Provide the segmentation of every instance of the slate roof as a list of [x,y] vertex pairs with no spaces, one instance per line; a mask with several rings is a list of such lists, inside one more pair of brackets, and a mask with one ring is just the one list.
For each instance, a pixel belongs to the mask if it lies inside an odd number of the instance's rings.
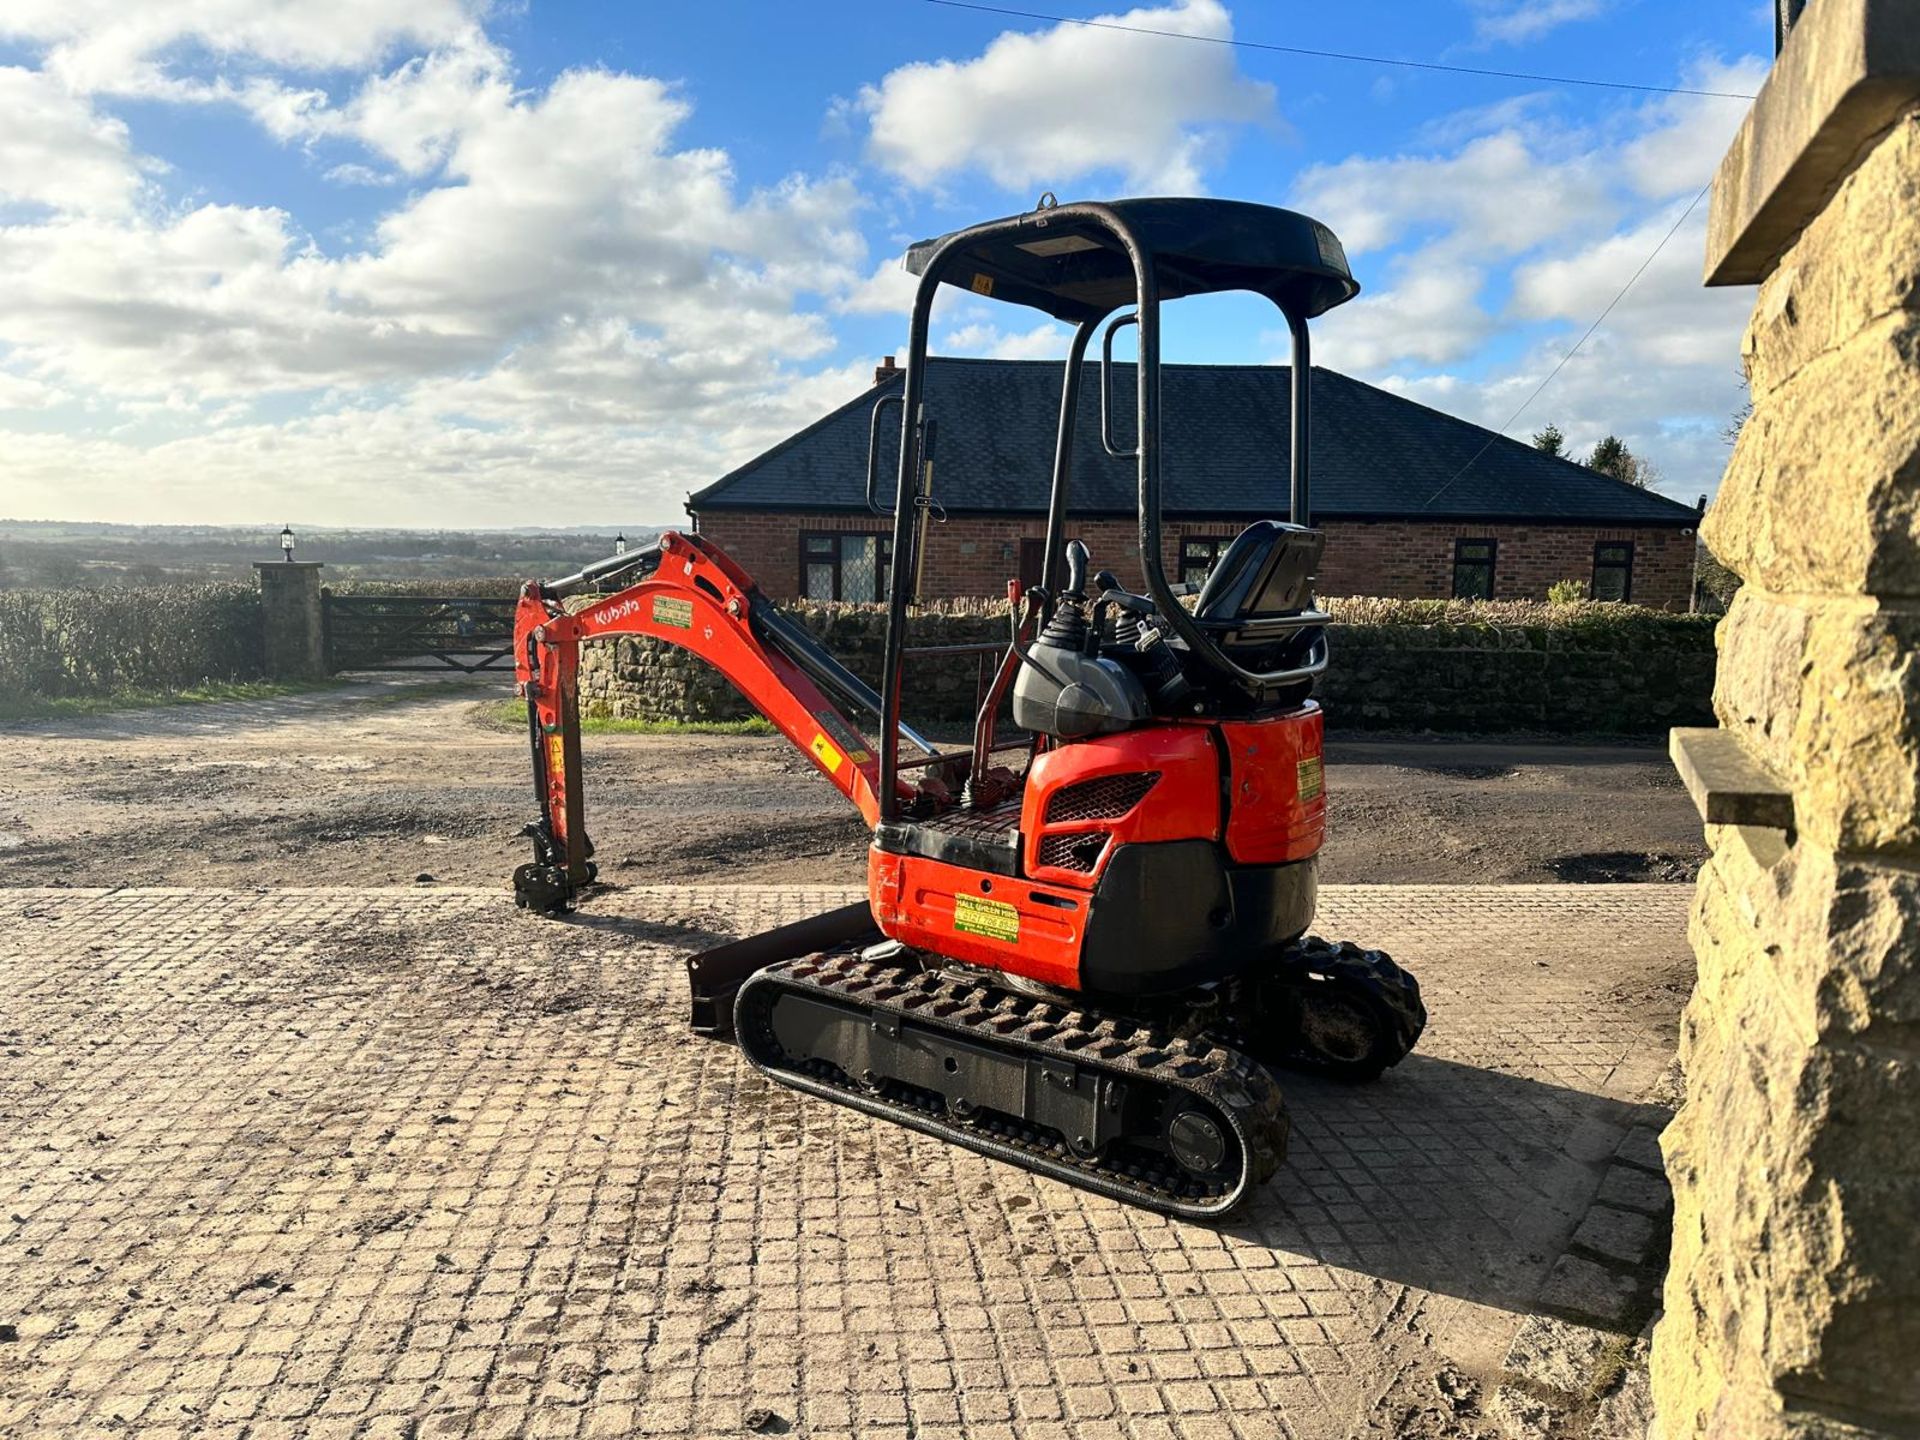
[[[1318,366],[1313,370],[1312,505],[1315,519],[1407,518],[1690,527],[1699,521],[1694,509]],[[1163,367],[1164,509],[1169,517],[1284,515],[1289,492],[1290,374],[1286,366],[1167,365]],[[1051,362],[934,357],[928,364],[927,409],[937,420],[934,497],[949,513],[1045,512],[1057,421],[1061,366]],[[904,384],[902,371],[688,498],[688,510],[864,510],[869,420],[874,402]],[[1135,464],[1106,455],[1099,438],[1098,366],[1089,364],[1082,386],[1070,503],[1075,514],[1134,514],[1136,507]],[[1131,366],[1115,366],[1119,440],[1130,443],[1133,383]],[[882,493],[892,493],[897,411],[883,428]]]

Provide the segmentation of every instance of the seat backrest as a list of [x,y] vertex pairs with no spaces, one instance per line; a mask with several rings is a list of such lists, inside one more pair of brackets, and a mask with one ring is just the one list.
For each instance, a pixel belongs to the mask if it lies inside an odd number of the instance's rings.
[[1324,544],[1319,531],[1271,520],[1261,520],[1248,525],[1219,557],[1199,595],[1195,611],[1196,620],[1218,624],[1301,612],[1311,602],[1311,587]]

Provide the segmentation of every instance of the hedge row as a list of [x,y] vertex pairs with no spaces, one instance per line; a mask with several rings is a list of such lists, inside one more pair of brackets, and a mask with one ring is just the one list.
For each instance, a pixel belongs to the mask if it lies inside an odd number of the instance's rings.
[[1715,615],[1677,614],[1633,605],[1588,601],[1566,604],[1525,601],[1412,600],[1353,597],[1322,601],[1344,635],[1377,644],[1399,644],[1422,649],[1454,648],[1467,649],[1504,648],[1559,650],[1712,652]]
[[263,674],[262,624],[258,592],[252,584],[236,584],[0,592],[0,676],[13,692],[52,697],[100,695],[131,689],[180,689],[210,680],[249,680]]
[[[1338,727],[1464,732],[1655,733],[1673,725],[1710,723],[1714,660],[1713,619],[1618,605],[1351,599],[1328,602],[1334,616],[1330,666],[1317,691]],[[581,673],[583,703],[591,710],[620,717],[731,721],[752,712],[719,673],[679,648],[639,637],[586,648]],[[884,627],[883,606],[807,603],[787,607],[833,654],[870,682],[878,677]],[[976,666],[971,657],[910,660],[903,689],[909,718],[917,723],[962,721],[972,715]],[[912,621],[909,646],[987,641],[1004,644],[1006,608],[1001,604],[927,605]]]
[[430,577],[387,581],[377,580],[349,579],[329,583],[326,588],[333,594],[344,596],[369,597],[453,596],[463,598],[516,598],[525,580],[514,577],[491,576],[472,578]]

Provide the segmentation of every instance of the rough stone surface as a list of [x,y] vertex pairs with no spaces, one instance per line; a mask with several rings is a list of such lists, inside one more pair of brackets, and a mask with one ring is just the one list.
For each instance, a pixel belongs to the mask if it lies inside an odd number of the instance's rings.
[[1826,209],[1837,186],[1888,123],[1920,96],[1920,9],[1913,0],[1822,0],[1802,11],[1768,81],[1716,173],[1706,249],[1708,284],[1742,284],[1761,280],[1809,222]]
[[1782,595],[1830,592],[1920,597],[1920,517],[1915,491],[1920,482],[1920,398],[1910,381],[1920,362],[1920,314],[1900,310],[1804,367],[1747,418],[1700,534],[1714,555],[1752,584]]
[[1869,598],[1783,598],[1743,586],[1723,627],[1724,642],[1714,699],[1722,724],[1792,788],[1794,823],[1809,839],[1832,850],[1920,850],[1920,622],[1920,608],[1893,607]]
[[[1836,1409],[1882,1417],[1889,1429],[1920,1423],[1920,1380],[1910,1359],[1920,1348],[1920,1155],[1910,1141],[1920,1123],[1920,1069],[1912,1057],[1920,1026],[1920,976],[1913,964],[1912,936],[1920,929],[1920,877],[1903,868],[1836,859],[1813,846],[1800,846],[1766,870],[1721,835],[1701,884],[1691,931],[1701,970],[1681,1034],[1689,1098],[1662,1139],[1676,1198],[1674,1247],[1654,1365],[1669,1435],[1794,1433],[1790,1411]],[[1747,1320],[1763,1309],[1769,1322],[1757,1333]]]
[[1431,1404],[1497,1364],[1597,1184],[1559,1139],[1595,1116],[1638,1123],[1669,1058],[1664,1013],[1608,1001],[1606,967],[1561,961],[1612,953],[1684,959],[1680,886],[1328,887],[1321,924],[1390,948],[1417,966],[1434,1018],[1418,1053],[1370,1087],[1290,1077],[1293,1147],[1283,1171],[1234,1222],[1204,1227],[1151,1216],[760,1081],[729,1048],[684,1033],[684,953],[847,901],[845,890],[633,888],[603,895],[568,924],[529,920],[498,893],[448,890],[0,891],[0,1317],[19,1337],[0,1346],[0,1435],[295,1440],[463,1436],[728,1436],[760,1409],[810,1439],[1334,1440],[1338,1437],[1478,1433],[1477,1425],[1415,1430],[1375,1407],[1383,1392]]
[[[1723,624],[1715,707],[1721,723],[1792,789],[1794,831],[1711,825],[1690,928],[1699,971],[1680,1039],[1687,1097],[1661,1139],[1675,1201],[1671,1261],[1651,1365],[1662,1440],[1916,1435],[1920,1420],[1920,1022],[1920,602],[1920,112],[1896,120],[1862,79],[1902,54],[1901,104],[1920,98],[1920,0],[1825,0],[1809,7],[1716,183],[1714,246],[1732,258],[1743,243],[1767,280],[1747,341],[1755,403],[1702,536],[1747,583]],[[1775,221],[1800,239],[1773,265],[1764,234]],[[1738,214],[1744,238],[1717,223]]]
[[256,562],[260,588],[264,673],[273,680],[323,679],[328,673],[325,651],[320,562]]
[[1809,364],[1896,311],[1920,309],[1920,276],[1911,261],[1920,244],[1920,113],[1905,117],[1842,186],[1830,207],[1809,225],[1788,260],[1764,280],[1744,341],[1751,394],[1760,403]]

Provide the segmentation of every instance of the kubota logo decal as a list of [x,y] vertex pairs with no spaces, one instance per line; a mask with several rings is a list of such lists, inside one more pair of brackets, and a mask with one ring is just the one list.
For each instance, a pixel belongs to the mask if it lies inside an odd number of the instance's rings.
[[601,626],[610,625],[640,610],[640,601],[636,598],[630,598],[617,605],[608,606],[594,612],[592,618],[595,624]]

